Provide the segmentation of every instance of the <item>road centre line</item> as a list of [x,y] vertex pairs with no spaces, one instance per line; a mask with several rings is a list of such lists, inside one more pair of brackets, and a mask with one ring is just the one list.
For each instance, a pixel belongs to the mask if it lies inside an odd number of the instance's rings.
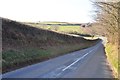
[[76,64],[76,63],[84,58],[90,53],[99,47],[100,46],[96,47],[97,48],[93,49],[81,57],[79,58],[71,64],[66,67],[63,69],[61,70],[63,71],[67,70],[69,68],[73,65]]

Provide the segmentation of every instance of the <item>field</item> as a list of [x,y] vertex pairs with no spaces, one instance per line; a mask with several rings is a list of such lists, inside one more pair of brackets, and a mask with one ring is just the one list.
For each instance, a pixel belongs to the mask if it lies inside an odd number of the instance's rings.
[[[57,56],[66,54],[70,52],[78,50],[89,47],[94,45],[99,41],[98,39],[94,40],[87,40],[80,37],[78,37],[67,35],[62,33],[58,33],[57,31],[48,30],[41,28],[39,28],[35,26],[26,25],[18,22],[6,19],[2,19],[2,39],[2,72],[4,73],[10,71],[26,66],[33,64],[50,59],[50,58],[57,57]],[[61,28],[60,30],[64,30],[66,27]],[[71,28],[70,26],[69,28]],[[75,30],[77,30],[76,28]]]
[[82,31],[80,26],[60,26],[58,30],[60,32],[73,33],[81,33],[82,35],[83,31]]
[[76,24],[72,24],[63,22],[44,22],[40,23],[35,23],[37,24],[33,23],[25,23],[25,24],[39,28],[50,30],[64,33],[78,33],[82,34],[83,33],[83,29],[82,31],[81,27],[82,29],[81,24],[77,24],[76,26]]

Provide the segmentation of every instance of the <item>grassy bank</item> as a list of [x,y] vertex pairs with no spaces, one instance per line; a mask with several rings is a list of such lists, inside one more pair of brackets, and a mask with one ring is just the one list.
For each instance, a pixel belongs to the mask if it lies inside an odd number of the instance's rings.
[[[112,67],[113,71],[115,77],[118,78],[118,47],[115,45],[109,43],[106,45],[106,49],[105,49],[107,54],[107,58],[110,63],[111,67]],[[119,62],[119,64],[120,64],[120,63]]]
[[33,48],[29,48],[17,50],[13,50],[3,51],[2,55],[3,59],[3,64],[2,62],[3,66],[2,64],[3,68],[3,73],[6,72],[20,68],[28,65],[35,64],[35,63],[44,61],[58,56],[66,54],[70,52],[75,51],[86,48],[92,46],[96,44],[96,42],[91,43],[93,44],[89,43],[82,46],[78,44],[73,44],[75,45],[71,44],[70,45],[66,44],[68,45],[54,46],[50,47],[50,46],[45,49]]

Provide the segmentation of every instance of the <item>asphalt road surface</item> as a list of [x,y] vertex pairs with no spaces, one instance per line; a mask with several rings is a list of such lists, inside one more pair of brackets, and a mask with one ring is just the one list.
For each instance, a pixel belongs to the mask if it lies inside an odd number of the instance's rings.
[[29,66],[23,68],[10,72],[6,73],[1,76],[4,78],[113,78],[112,72],[106,59],[104,48],[102,41],[97,44],[96,45],[89,48],[77,51],[61,56],[51,59],[50,60],[39,63]]

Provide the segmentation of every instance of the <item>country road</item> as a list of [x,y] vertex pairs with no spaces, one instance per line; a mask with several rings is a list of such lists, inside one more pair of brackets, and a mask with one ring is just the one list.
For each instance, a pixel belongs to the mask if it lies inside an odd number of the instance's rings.
[[102,41],[97,44],[96,45],[89,48],[73,52],[72,52],[68,54],[51,59],[50,60],[39,63],[26,67],[10,72],[6,73],[1,76],[4,78],[113,78],[112,72],[110,68],[106,59],[105,53],[104,51],[104,47]]

